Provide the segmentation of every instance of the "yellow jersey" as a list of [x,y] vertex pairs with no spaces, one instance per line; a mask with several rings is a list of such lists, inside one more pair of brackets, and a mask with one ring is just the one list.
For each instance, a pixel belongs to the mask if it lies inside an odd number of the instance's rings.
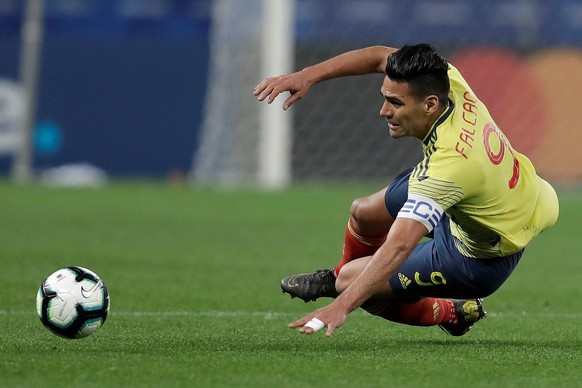
[[431,199],[439,205],[449,217],[451,230],[457,248],[465,256],[477,258],[488,258],[505,256],[521,250],[538,234],[556,222],[559,208],[557,195],[551,186],[537,175],[533,165],[528,158],[513,149],[509,141],[495,123],[484,104],[479,100],[456,68],[450,64],[449,72],[450,84],[449,105],[433,126],[424,139],[423,159],[414,169],[409,180],[409,194]]

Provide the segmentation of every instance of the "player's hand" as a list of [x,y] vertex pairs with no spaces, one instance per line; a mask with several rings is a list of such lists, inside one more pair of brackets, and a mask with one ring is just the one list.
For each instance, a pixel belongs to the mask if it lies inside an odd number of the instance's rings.
[[303,98],[311,86],[311,83],[308,81],[307,76],[303,71],[290,74],[266,78],[255,87],[253,94],[258,97],[259,102],[267,99],[267,103],[270,104],[275,100],[278,95],[284,92],[288,92],[292,95],[283,103],[283,109],[286,110],[295,102]]
[[[332,336],[335,330],[344,324],[347,319],[348,312],[336,303],[331,302],[331,304],[315,311],[298,320],[288,324],[288,327],[293,328],[300,328],[299,332],[303,334],[311,334],[324,327],[327,327],[326,336]],[[324,326],[318,328],[318,324]]]

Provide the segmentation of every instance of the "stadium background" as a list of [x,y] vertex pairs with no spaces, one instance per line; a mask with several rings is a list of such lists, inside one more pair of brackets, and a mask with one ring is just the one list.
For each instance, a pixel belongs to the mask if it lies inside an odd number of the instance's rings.
[[[115,176],[143,176],[162,177],[191,170],[204,126],[204,107],[209,83],[211,46],[210,38],[213,27],[211,0],[46,0],[46,20],[40,72],[34,162],[35,170],[85,161]],[[298,69],[346,50],[373,44],[398,46],[411,42],[428,41],[464,72],[479,97],[484,100],[516,148],[531,157],[542,175],[555,182],[577,182],[582,176],[582,165],[573,146],[581,140],[577,104],[582,83],[582,38],[582,4],[577,0],[415,1],[378,0],[296,0],[296,51],[294,68]],[[381,103],[378,99],[379,78],[332,81],[313,90],[309,102],[294,106],[292,168],[294,180],[383,179],[417,160],[420,154],[417,142],[405,140],[395,143],[388,137],[382,120],[377,114]],[[0,0],[0,80],[17,80],[23,1]],[[254,116],[247,104],[257,105],[250,91],[265,73],[236,86],[241,105],[236,112],[239,117]],[[0,172],[9,174],[10,156],[0,156]],[[257,18],[250,11],[244,18],[257,25]],[[248,9],[256,0],[239,0]],[[233,59],[233,72],[240,71]]]

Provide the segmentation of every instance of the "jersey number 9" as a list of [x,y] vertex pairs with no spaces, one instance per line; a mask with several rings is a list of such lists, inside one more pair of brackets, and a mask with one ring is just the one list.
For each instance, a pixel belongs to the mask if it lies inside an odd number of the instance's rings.
[[[511,178],[508,183],[510,189],[515,188],[519,179],[520,169],[519,161],[516,157],[513,149],[495,125],[488,123],[484,129],[483,135],[484,147],[491,162],[495,165],[499,165],[503,160],[506,148],[508,149],[513,158],[513,173]],[[495,154],[491,148],[490,139],[490,135],[495,135],[499,140],[499,151]]]

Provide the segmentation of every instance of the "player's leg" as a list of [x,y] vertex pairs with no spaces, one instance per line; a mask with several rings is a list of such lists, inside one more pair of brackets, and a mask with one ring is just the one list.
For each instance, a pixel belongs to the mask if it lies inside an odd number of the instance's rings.
[[347,263],[355,259],[373,255],[386,240],[386,236],[394,221],[394,219],[386,208],[385,199],[387,188],[366,197],[359,198],[353,201],[350,210],[350,217],[345,231],[342,258],[338,264],[334,267],[334,275],[337,277],[342,267]]
[[293,298],[298,297],[306,302],[322,297],[336,297],[335,280],[342,267],[346,264],[358,258],[372,255],[384,243],[387,234],[398,212],[407,199],[408,178],[412,169],[408,169],[394,179],[390,186],[366,197],[359,198],[352,203],[348,225],[345,232],[342,259],[334,268],[321,270],[314,272],[288,276],[282,279],[281,286],[283,292],[289,293]]
[[409,168],[395,178],[389,187],[369,196],[357,199],[352,204],[350,211],[350,218],[345,233],[343,253],[342,258],[334,270],[336,277],[344,265],[355,259],[373,255],[386,240],[387,235],[399,211],[406,201],[408,196],[408,180],[413,169]]
[[[385,289],[365,302],[361,307],[365,310],[372,314],[394,322],[410,325],[419,326],[430,326],[446,324],[456,324],[459,319],[455,310],[455,304],[453,301],[441,298],[417,298],[413,301],[404,301],[395,294],[389,282],[387,282]],[[343,292],[354,280],[368,263],[370,256],[349,262],[340,273],[336,282],[336,288],[339,293]],[[410,280],[405,277],[402,281],[406,284]]]
[[[419,244],[389,280],[389,291],[370,299],[362,307],[371,313],[392,321],[412,325],[438,325],[451,335],[459,336],[464,334],[479,320],[485,316],[480,298],[488,296],[499,288],[510,275],[520,260],[523,250],[504,257],[483,259],[469,258],[462,255],[457,249],[449,225],[449,220],[445,215],[434,231],[434,239]],[[358,259],[344,266],[336,282],[337,289],[341,292],[349,286],[364,267],[368,259]]]
[[281,280],[281,287],[283,291],[290,294],[292,298],[297,297],[307,302],[322,297],[336,297],[335,280],[341,268],[347,263],[355,259],[372,255],[386,240],[386,236],[394,220],[385,207],[386,188],[378,192],[366,197],[359,198],[353,201],[350,210],[350,217],[345,231],[342,258],[335,268],[319,270],[312,273],[306,273],[289,276]]
[[305,273],[293,275],[283,278],[281,282],[281,287],[283,291],[290,294],[292,298],[297,297],[307,302],[315,300],[321,297],[337,297],[335,281],[340,270],[345,264],[355,259],[372,255],[385,241],[388,231],[394,220],[386,208],[384,200],[386,193],[386,188],[369,196],[356,199],[351,205],[349,221],[345,232],[342,259],[334,268],[318,270],[312,273]]

